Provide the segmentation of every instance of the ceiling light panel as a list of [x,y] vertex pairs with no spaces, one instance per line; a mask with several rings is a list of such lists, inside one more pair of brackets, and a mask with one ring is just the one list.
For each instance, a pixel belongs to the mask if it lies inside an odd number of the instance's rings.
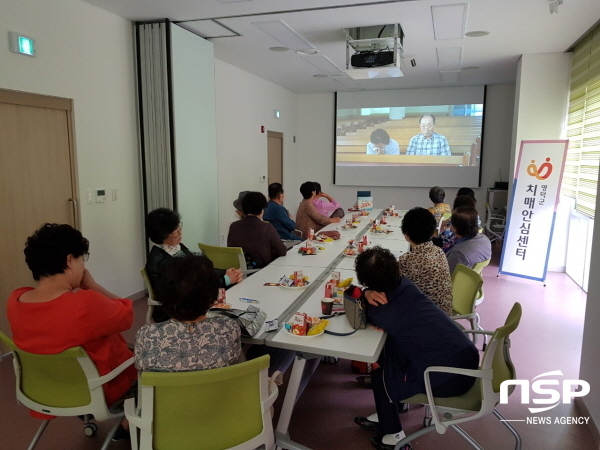
[[284,46],[294,50],[304,50],[314,48],[313,45],[303,38],[284,22],[279,20],[274,21],[269,21],[253,22],[251,23],[267,34],[272,37]]
[[438,65],[440,67],[456,67],[461,65],[462,58],[462,54],[463,46],[459,47],[455,47],[437,48],[436,51],[437,51]]
[[179,22],[177,24],[188,30],[197,34],[207,39],[221,37],[241,36],[239,34],[214,20],[197,20],[193,21]]
[[460,71],[458,70],[454,71],[440,71],[440,73],[442,84],[457,84],[459,80],[459,77]]
[[461,4],[441,5],[437,5],[431,6],[432,18],[433,22],[434,38],[437,40],[458,39],[462,39],[465,33],[467,10],[467,3],[459,3]]
[[319,55],[317,56],[303,56],[302,59],[317,68],[321,72],[329,75],[343,73],[343,71],[328,58],[324,56]]

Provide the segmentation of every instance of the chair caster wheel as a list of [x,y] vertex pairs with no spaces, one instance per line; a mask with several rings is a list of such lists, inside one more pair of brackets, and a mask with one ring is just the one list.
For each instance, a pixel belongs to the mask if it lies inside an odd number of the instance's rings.
[[423,426],[426,427],[431,426],[433,424],[433,420],[432,417],[424,417],[423,422]]
[[93,436],[97,431],[98,427],[95,423],[90,423],[86,425],[85,424],[84,431],[85,435],[89,437]]

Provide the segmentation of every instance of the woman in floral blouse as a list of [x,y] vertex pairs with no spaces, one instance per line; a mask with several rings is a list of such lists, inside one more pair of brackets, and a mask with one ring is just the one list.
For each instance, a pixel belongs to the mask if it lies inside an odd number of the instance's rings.
[[[400,275],[408,278],[441,309],[448,315],[452,315],[452,281],[447,259],[442,249],[432,243],[431,238],[436,228],[435,218],[429,211],[423,208],[417,207],[408,211],[403,218],[401,228],[404,235],[411,247],[411,251],[400,256],[399,261]],[[366,291],[365,296],[368,302],[373,305],[377,303],[386,304],[387,300],[384,293],[373,291]]]
[[429,194],[429,199],[433,202],[434,206],[429,208],[429,212],[430,212],[434,215],[436,222],[436,228],[439,223],[441,218],[444,213],[451,213],[450,204],[443,203],[445,198],[445,193],[444,189],[438,186],[435,186],[430,189]]
[[135,364],[138,370],[145,371],[178,372],[210,369],[228,366],[238,362],[241,352],[240,328],[234,320],[220,316],[207,318],[206,313],[218,298],[219,280],[209,259],[204,256],[191,255],[178,258],[171,258],[165,265],[164,273],[157,285],[156,299],[160,301],[171,318],[164,322],[144,325],[137,333],[135,345]]

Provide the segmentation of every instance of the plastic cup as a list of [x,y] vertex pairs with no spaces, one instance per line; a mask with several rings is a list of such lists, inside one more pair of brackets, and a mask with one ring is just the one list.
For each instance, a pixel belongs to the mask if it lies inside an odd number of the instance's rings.
[[333,304],[334,300],[331,298],[322,298],[321,300],[321,304],[322,314],[325,315],[331,315],[332,313]]

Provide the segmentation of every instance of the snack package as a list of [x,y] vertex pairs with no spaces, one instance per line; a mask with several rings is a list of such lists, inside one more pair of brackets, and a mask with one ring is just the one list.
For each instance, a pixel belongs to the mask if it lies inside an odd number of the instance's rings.
[[334,287],[337,287],[340,281],[341,277],[340,273],[339,271],[336,271],[332,272],[330,277],[330,281]]
[[294,286],[304,286],[305,282],[302,269],[294,272]]
[[291,318],[289,323],[292,328],[292,334],[303,336],[307,335],[308,329],[308,322],[306,313],[296,312]]
[[294,281],[293,276],[289,277],[284,275],[279,280],[277,284],[279,285],[291,287],[294,286]]
[[314,240],[315,238],[315,234],[314,229],[310,228],[309,228],[308,236],[308,240]]
[[298,251],[298,253],[305,255],[316,255],[317,249],[314,247],[308,245],[305,247],[300,247]]
[[223,288],[219,288],[217,300],[213,307],[214,308],[227,309],[231,309],[231,305],[226,302],[226,290]]
[[368,237],[367,235],[363,235],[362,238],[362,244],[367,245],[368,245]]
[[333,290],[333,286],[331,282],[332,281],[330,281],[326,283],[325,288],[324,297],[327,298],[331,298]]
[[362,242],[361,241],[358,245],[358,249],[357,250],[359,254],[364,252],[365,248],[365,244]]

